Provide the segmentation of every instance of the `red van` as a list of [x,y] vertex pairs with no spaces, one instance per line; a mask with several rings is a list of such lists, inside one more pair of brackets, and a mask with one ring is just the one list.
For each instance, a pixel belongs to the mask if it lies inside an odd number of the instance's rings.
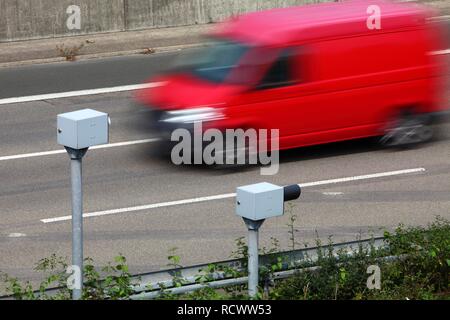
[[[400,145],[428,141],[432,135],[432,125],[447,109],[444,93],[446,71],[444,57],[433,53],[443,47],[443,29],[427,20],[436,14],[428,8],[415,4],[388,2],[379,0],[316,4],[257,12],[243,15],[216,26],[210,37],[212,45],[197,51],[182,65],[170,72],[150,80],[162,85],[138,92],[137,100],[153,110],[153,122],[165,138],[176,128],[191,128],[194,122],[203,121],[203,129],[212,128],[224,129],[231,128],[279,129],[279,150],[358,138],[379,136],[385,145]],[[378,28],[372,20],[377,11],[379,15]],[[372,11],[374,3],[379,9]]]

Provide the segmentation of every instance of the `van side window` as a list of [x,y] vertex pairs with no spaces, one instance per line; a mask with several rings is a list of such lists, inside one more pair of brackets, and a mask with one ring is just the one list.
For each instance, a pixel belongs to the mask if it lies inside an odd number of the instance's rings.
[[257,88],[261,90],[266,89],[275,88],[292,85],[296,83],[296,81],[293,70],[293,66],[294,50],[288,49],[282,52],[278,58],[272,65]]

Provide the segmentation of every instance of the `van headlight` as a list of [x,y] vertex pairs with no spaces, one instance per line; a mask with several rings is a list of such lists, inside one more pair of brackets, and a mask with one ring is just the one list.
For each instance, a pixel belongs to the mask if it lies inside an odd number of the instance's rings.
[[192,123],[208,121],[219,120],[224,118],[223,113],[219,109],[215,108],[205,107],[201,107],[203,108],[198,108],[182,110],[171,111],[167,112],[167,116],[160,121],[170,123]]

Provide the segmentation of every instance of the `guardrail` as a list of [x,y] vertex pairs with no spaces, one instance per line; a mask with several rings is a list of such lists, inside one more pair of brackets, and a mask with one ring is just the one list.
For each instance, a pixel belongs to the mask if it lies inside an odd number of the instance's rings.
[[[157,298],[162,292],[163,287],[165,292],[173,294],[183,294],[201,289],[206,287],[215,288],[223,288],[228,286],[243,285],[248,282],[248,277],[232,278],[226,278],[224,273],[218,272],[207,274],[205,272],[209,266],[214,265],[219,268],[229,269],[231,268],[238,271],[245,271],[244,259],[232,259],[227,260],[173,269],[152,272],[134,275],[132,282],[139,284],[133,287],[136,294],[130,298],[134,300],[144,300]],[[287,251],[266,255],[260,256],[260,265],[268,265],[274,256],[283,258],[282,270],[273,274],[275,280],[286,278],[293,275],[296,270],[292,268],[299,265],[307,258],[311,261],[317,261],[317,251],[320,247],[311,247],[302,249]],[[349,255],[353,254],[361,246],[364,248],[373,247],[377,249],[385,247],[385,242],[383,237],[374,237],[374,238],[351,241],[328,245],[324,245],[320,248],[327,248],[331,246],[334,252],[345,249]],[[174,276],[183,279],[183,286],[177,287],[173,280]],[[206,283],[198,283],[198,276],[204,276],[213,280]],[[47,289],[45,293],[49,296],[55,295],[60,288]],[[0,300],[8,300],[13,299],[13,296],[2,296]]]
[[[136,294],[130,298],[136,300],[153,299],[158,297],[162,292],[161,287],[166,293],[177,294],[182,294],[199,290],[206,287],[215,288],[246,284],[248,281],[248,277],[232,278],[226,278],[224,272],[218,272],[206,274],[204,272],[211,264],[206,264],[139,275],[141,280],[139,285],[134,287]],[[273,274],[274,279],[282,279],[293,275],[295,271],[295,267],[301,264],[307,258],[311,261],[317,261],[317,251],[320,247],[313,247],[302,249],[260,256],[260,266],[269,265],[274,256],[283,258],[282,270]],[[331,245],[335,253],[344,248],[350,256],[356,251],[354,247],[373,247],[377,249],[381,248],[385,246],[385,242],[383,237],[376,237],[374,238],[340,243]],[[218,267],[232,268],[238,271],[244,271],[245,267],[243,263],[244,259],[236,259],[213,263],[212,264]],[[183,286],[177,287],[172,279],[175,274],[177,278],[183,279]],[[203,284],[198,282],[197,279],[201,275],[213,280]],[[330,245],[323,245],[322,248],[328,248]]]

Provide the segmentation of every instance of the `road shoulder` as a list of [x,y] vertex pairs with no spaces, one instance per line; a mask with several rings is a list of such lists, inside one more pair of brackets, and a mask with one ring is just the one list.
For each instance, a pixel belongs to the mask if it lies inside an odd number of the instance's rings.
[[69,37],[63,37],[3,43],[0,43],[0,67],[11,67],[24,65],[59,62],[66,61],[66,58],[62,57],[60,52],[57,47],[71,48],[82,46],[76,57],[77,60],[81,60],[139,54],[155,54],[170,51],[174,51],[195,46],[201,45],[205,40],[204,36],[212,26],[210,23],[206,25],[201,25],[156,29],[98,34]]

